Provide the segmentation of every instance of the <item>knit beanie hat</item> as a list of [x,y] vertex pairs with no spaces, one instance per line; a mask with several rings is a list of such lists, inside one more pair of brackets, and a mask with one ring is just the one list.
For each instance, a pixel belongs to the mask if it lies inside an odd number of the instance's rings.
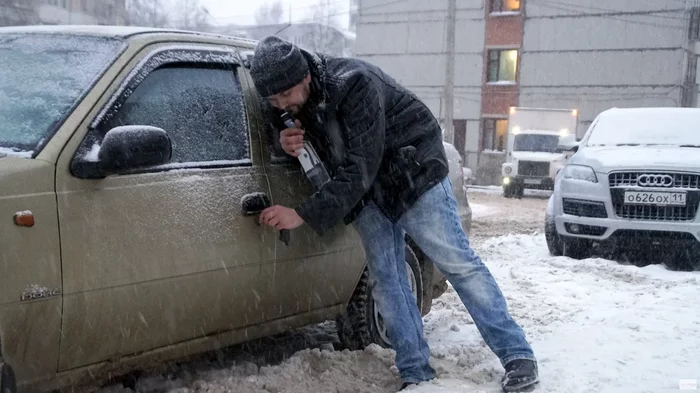
[[267,97],[281,93],[293,87],[301,82],[309,71],[308,63],[298,47],[275,36],[268,36],[262,40],[257,44],[253,58],[251,62],[251,67],[250,71],[256,88],[262,97]]

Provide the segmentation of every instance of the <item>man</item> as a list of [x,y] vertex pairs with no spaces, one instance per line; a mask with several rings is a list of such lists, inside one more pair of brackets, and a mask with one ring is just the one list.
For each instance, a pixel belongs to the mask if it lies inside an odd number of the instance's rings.
[[414,95],[377,67],[357,59],[337,58],[308,52],[276,37],[267,37],[257,45],[251,64],[251,73],[257,90],[271,106],[269,122],[279,125],[279,114],[286,110],[297,118],[296,127],[282,130],[279,139],[282,149],[294,157],[307,135],[332,177],[308,199],[295,208],[274,206],[263,211],[259,221],[277,229],[294,229],[305,223],[321,235],[341,221],[354,225],[362,240],[367,256],[374,298],[383,316],[389,337],[396,352],[396,363],[405,387],[435,378],[435,370],[429,365],[430,351],[423,337],[421,315],[401,274],[404,268],[404,237],[407,233],[445,275],[461,298],[485,341],[500,360],[506,371],[502,381],[504,391],[520,390],[538,383],[538,373],[536,360],[522,330],[510,316],[504,297],[490,272],[471,248],[458,216],[439,124],[428,108]]

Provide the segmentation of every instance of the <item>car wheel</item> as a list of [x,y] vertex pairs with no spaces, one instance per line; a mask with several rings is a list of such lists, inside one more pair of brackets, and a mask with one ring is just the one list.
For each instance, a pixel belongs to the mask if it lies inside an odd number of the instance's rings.
[[512,198],[514,195],[514,186],[512,185],[506,185],[508,186],[503,186],[503,196],[506,198]]
[[524,195],[524,186],[520,185],[522,186],[518,186],[514,187],[514,194],[516,198],[521,199]]
[[563,256],[563,244],[561,239],[556,229],[554,218],[550,216],[545,216],[545,237],[549,252],[553,256]]
[[700,270],[700,251],[695,247],[689,247],[691,248],[683,249],[671,254],[664,263],[668,270],[675,271],[691,271]]
[[0,359],[0,393],[16,393],[17,390],[15,376],[11,368],[7,365]]
[[560,236],[562,243],[562,254],[567,257],[575,259],[584,259],[590,257],[592,254],[591,250],[592,244],[591,242],[585,239],[569,238],[564,238]]
[[[338,317],[336,321],[336,326],[341,345],[345,348],[353,350],[361,350],[373,343],[386,348],[391,348],[391,342],[388,338],[384,322],[372,296],[369,284],[369,272],[365,269],[344,314]],[[417,259],[411,248],[406,247],[406,266],[408,274],[407,278],[420,314],[423,302],[423,288],[422,273]]]

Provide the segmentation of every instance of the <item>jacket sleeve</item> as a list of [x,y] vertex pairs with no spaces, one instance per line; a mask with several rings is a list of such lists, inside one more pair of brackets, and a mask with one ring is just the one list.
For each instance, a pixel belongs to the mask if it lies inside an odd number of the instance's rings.
[[383,104],[378,90],[369,76],[358,74],[348,81],[350,87],[344,99],[340,104],[338,112],[342,130],[342,137],[344,145],[344,158],[335,175],[308,199],[297,207],[296,211],[304,221],[321,236],[344,218],[356,205],[371,187],[381,164],[384,150],[385,128],[385,121]]

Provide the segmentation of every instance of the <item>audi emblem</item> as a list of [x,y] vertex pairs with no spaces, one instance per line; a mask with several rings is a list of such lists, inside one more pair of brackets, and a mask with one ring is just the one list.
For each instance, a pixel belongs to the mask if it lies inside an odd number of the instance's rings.
[[674,183],[674,179],[671,175],[653,174],[641,174],[637,179],[637,185],[644,187],[672,187]]

